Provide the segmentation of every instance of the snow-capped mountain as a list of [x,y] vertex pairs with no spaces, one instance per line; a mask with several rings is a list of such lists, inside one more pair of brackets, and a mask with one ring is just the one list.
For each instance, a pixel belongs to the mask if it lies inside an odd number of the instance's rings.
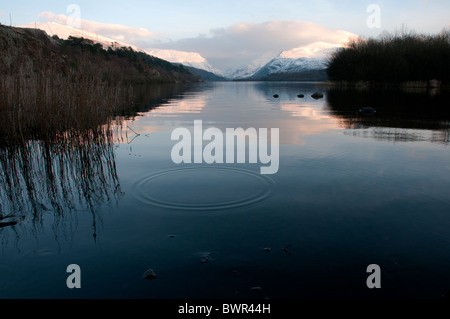
[[325,42],[315,42],[308,45],[292,49],[287,51],[283,51],[280,55],[281,58],[292,59],[307,58],[324,59],[328,59],[334,51],[342,46],[342,44],[331,43]]
[[222,72],[214,67],[203,57],[199,53],[193,52],[189,52],[173,50],[159,49],[148,49],[145,51],[149,54],[172,63],[177,63],[203,70],[213,73],[217,75],[223,76]]
[[313,58],[308,58],[304,57],[296,59],[288,58],[284,58],[280,56],[274,59],[267,64],[252,75],[251,78],[260,78],[266,76],[270,74],[279,73],[290,73],[306,71],[313,70],[319,70],[326,69],[327,65],[327,61],[323,59]]
[[317,42],[309,45],[282,52],[272,59],[266,64],[254,69],[253,73],[246,76],[247,78],[254,79],[258,79],[274,73],[295,73],[313,70],[323,70],[327,68],[327,62],[333,52],[342,45],[323,42]]
[[250,77],[263,67],[275,57],[279,52],[269,52],[254,60],[250,63],[242,66],[236,69],[230,69],[226,70],[225,75],[227,78],[234,79],[242,79]]

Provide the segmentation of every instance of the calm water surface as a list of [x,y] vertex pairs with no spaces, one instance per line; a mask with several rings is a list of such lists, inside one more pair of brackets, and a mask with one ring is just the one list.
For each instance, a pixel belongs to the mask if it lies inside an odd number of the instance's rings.
[[[39,145],[31,144],[32,152],[12,157],[4,149],[2,155],[1,219],[0,298],[228,298],[421,297],[442,298],[450,289],[450,164],[448,95],[427,91],[417,92],[338,90],[311,83],[211,83],[159,87],[141,95],[138,111],[126,123],[114,144],[97,145],[89,143],[64,154],[55,153],[47,162],[42,162]],[[260,164],[173,164],[170,151],[176,142],[171,140],[171,132],[178,127],[193,128],[194,120],[202,120],[205,128],[280,128],[280,166],[277,175],[260,175]],[[381,266],[381,289],[371,290],[366,287],[367,267],[370,263]],[[78,264],[81,268],[81,289],[67,289],[68,264]],[[378,109],[374,116],[363,116],[358,111],[364,105]],[[144,280],[141,275],[150,267],[157,274],[156,280]],[[7,176],[16,176],[15,188],[10,186]],[[325,97],[317,100],[310,96],[317,90]],[[50,179],[46,164],[57,168]],[[18,168],[23,161],[29,163],[25,173]],[[6,225],[12,218],[18,224]]]

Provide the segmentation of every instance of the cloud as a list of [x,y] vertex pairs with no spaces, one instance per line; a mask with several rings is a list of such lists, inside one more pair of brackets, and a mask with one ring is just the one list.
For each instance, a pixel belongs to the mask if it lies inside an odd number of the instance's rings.
[[325,42],[333,44],[343,43],[347,42],[349,38],[356,35],[346,31],[331,29],[315,23],[299,21],[274,20],[262,23],[239,23],[227,28],[212,29],[209,35],[204,35],[193,38],[182,39],[177,41],[158,44],[160,48],[198,52],[212,63],[222,69],[233,68],[246,64],[260,57],[268,52],[289,50],[308,45],[315,42]]
[[[144,28],[135,28],[118,24],[110,24],[80,19],[77,24],[81,28],[86,31],[94,32],[103,36],[111,38],[118,41],[124,41],[131,44],[134,44],[142,40],[147,41],[157,34]],[[42,20],[54,22],[65,25],[73,26],[74,22],[73,18],[62,14],[57,15],[51,12],[42,12],[38,15]]]

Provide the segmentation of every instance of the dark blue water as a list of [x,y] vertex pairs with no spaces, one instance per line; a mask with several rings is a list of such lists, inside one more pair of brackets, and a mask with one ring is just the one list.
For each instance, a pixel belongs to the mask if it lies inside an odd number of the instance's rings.
[[[417,92],[342,90],[306,83],[207,83],[164,89],[141,96],[141,107],[115,133],[115,143],[98,146],[83,145],[83,152],[55,154],[51,161],[55,167],[57,186],[51,189],[39,155],[42,150],[37,146],[28,154],[33,172],[25,175],[14,163],[24,160],[17,157],[4,162],[1,194],[3,218],[0,222],[14,220],[18,223],[0,228],[0,298],[266,298],[385,297],[442,298],[450,288],[450,169],[449,120],[445,95],[429,91]],[[280,128],[279,171],[272,175],[260,175],[261,163],[174,164],[170,153],[176,142],[171,140],[171,132],[180,126],[193,130],[194,120],[202,120],[204,128]],[[66,267],[75,263],[81,267],[81,289],[68,289]],[[381,267],[381,289],[369,289],[366,284],[370,263]],[[7,169],[18,176],[15,190],[8,189],[5,178]],[[363,105],[377,108],[377,114],[367,117],[357,112]],[[153,269],[157,278],[145,281],[142,276],[147,269]],[[314,100],[311,95],[319,90],[325,96]],[[35,179],[28,189],[26,179]]]

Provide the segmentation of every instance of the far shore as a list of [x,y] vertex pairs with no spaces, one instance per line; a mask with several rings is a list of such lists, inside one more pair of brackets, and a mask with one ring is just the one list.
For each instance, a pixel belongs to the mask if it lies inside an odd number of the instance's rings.
[[417,89],[422,90],[450,90],[450,83],[444,83],[441,81],[433,80],[428,81],[408,81],[396,83],[392,82],[384,82],[362,81],[353,82],[347,81],[324,81],[319,83],[323,86],[332,87],[346,88],[367,89],[392,89],[413,90]]

